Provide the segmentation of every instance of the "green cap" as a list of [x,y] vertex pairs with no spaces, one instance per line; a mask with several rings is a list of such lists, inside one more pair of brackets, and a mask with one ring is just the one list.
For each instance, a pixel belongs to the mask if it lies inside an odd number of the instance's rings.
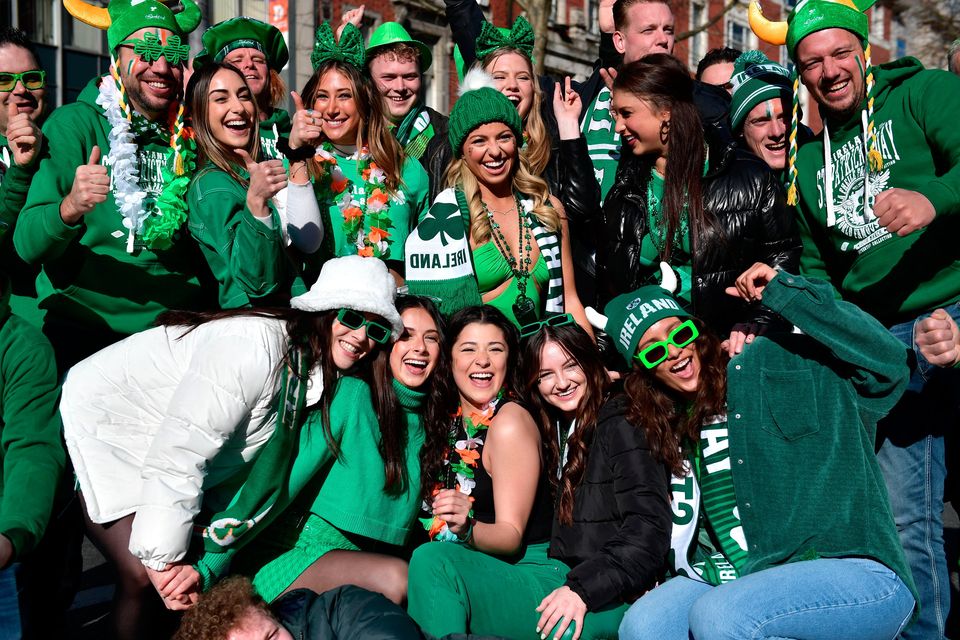
[[515,135],[519,143],[522,139],[522,123],[515,105],[494,87],[492,77],[481,69],[472,69],[466,76],[461,84],[461,94],[450,113],[448,125],[448,134],[451,147],[456,158],[462,157],[462,145],[470,132],[481,126],[494,122],[501,122],[507,125]]
[[738,131],[749,113],[757,105],[778,97],[784,99],[788,105],[792,103],[792,75],[786,68],[769,60],[762,52],[753,50],[742,53],[734,63],[734,72],[731,78],[732,94],[730,113],[731,124],[734,131]]
[[606,322],[605,331],[614,341],[616,348],[625,360],[628,366],[632,365],[633,357],[644,333],[657,322],[665,318],[674,317],[684,318],[691,317],[674,296],[659,285],[647,285],[632,292],[618,296],[610,301],[605,307]]
[[194,58],[193,66],[195,70],[212,61],[221,63],[229,52],[242,48],[253,48],[265,54],[269,68],[278,71],[282,70],[289,60],[288,50],[281,31],[273,26],[257,19],[246,17],[237,17],[219,23],[207,29],[202,36],[203,50]]
[[432,54],[430,48],[425,44],[412,38],[408,32],[399,22],[384,22],[372,34],[366,48],[366,63],[369,64],[382,48],[401,43],[410,45],[416,48],[420,54],[420,72],[425,72],[432,65]]
[[796,47],[802,39],[813,33],[827,29],[838,28],[844,29],[856,34],[866,48],[869,32],[869,20],[864,12],[877,0],[800,0],[788,16],[788,24],[786,44],[790,58],[795,61]]

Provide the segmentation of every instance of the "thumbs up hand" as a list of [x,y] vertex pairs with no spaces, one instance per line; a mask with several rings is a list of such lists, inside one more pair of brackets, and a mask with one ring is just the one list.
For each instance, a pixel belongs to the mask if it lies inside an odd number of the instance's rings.
[[106,167],[99,164],[101,156],[99,147],[95,145],[92,149],[87,163],[76,168],[73,185],[70,192],[60,204],[60,215],[64,222],[71,225],[76,224],[85,215],[99,204],[106,201],[110,188],[110,179]]
[[234,149],[245,166],[250,178],[247,196],[247,206],[254,215],[261,218],[271,217],[267,202],[282,189],[287,185],[287,175],[281,160],[268,160],[258,163],[244,149]]
[[294,90],[291,94],[295,108],[289,140],[290,149],[297,149],[305,145],[315,146],[322,140],[323,134],[321,125],[322,119],[319,113],[311,109],[305,109],[301,96]]
[[30,118],[30,114],[24,113],[19,113],[18,108],[12,100],[7,104],[8,114],[8,121],[6,134],[15,164],[21,167],[28,167],[38,160],[42,137],[41,129]]

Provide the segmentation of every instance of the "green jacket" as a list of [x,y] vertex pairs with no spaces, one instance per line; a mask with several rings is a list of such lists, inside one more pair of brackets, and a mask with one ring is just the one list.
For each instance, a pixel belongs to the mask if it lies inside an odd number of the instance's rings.
[[[955,250],[960,230],[960,129],[956,121],[960,108],[960,77],[938,70],[925,70],[916,59],[906,58],[875,67],[875,127],[878,149],[885,160],[882,170],[869,174],[869,203],[881,192],[894,187],[916,191],[927,197],[938,215],[928,227],[903,237],[889,234],[864,207],[864,178],[867,167],[863,147],[861,115],[859,111],[846,122],[828,121],[832,164],[831,176],[826,173],[823,133],[800,148],[797,161],[799,196],[799,225],[804,246],[800,271],[805,275],[830,280],[845,299],[854,302],[889,326],[960,299],[960,258]],[[836,212],[833,225],[828,219],[827,201],[831,193]]]
[[[219,304],[224,309],[251,306],[287,306],[293,285],[296,278],[293,265],[286,257],[280,219],[273,207],[271,228],[256,219],[246,206],[247,189],[226,172],[208,162],[193,179],[187,192],[188,226],[190,233],[198,243],[214,276],[219,283]],[[301,282],[294,293],[303,293],[305,289]]]
[[[341,456],[336,460],[323,433],[320,410],[310,412],[301,430],[298,450],[281,497],[257,529],[262,533],[305,491],[319,489],[311,510],[338,527],[347,531],[392,544],[402,544],[413,523],[419,506],[419,452],[424,440],[420,411],[425,395],[394,383],[408,426],[406,455],[408,478],[404,491],[397,496],[383,492],[384,480],[383,462],[379,452],[379,423],[373,408],[369,386],[358,378],[346,376],[339,379],[334,389],[323,393],[334,393],[330,409],[331,434],[340,444]],[[195,565],[202,577],[204,590],[226,573],[234,554],[256,537],[256,533],[219,552],[204,552]]]
[[762,304],[802,330],[803,334],[774,333],[758,338],[728,364],[727,416],[733,481],[745,538],[749,546],[744,575],[789,562],[824,557],[869,557],[891,568],[917,596],[898,537],[884,481],[875,456],[876,424],[896,403],[906,388],[910,373],[906,347],[874,319],[854,305],[836,299],[829,284],[782,273],[764,289]]
[[[149,328],[161,312],[170,309],[216,308],[215,298],[201,285],[199,273],[209,279],[209,271],[195,242],[182,231],[171,249],[154,252],[138,245],[132,254],[126,251],[127,231],[112,194],[74,225],[67,225],[60,216],[59,206],[72,187],[76,168],[87,162],[94,144],[100,147],[103,163],[109,149],[109,125],[102,108],[95,103],[100,77],[89,82],[77,102],[55,109],[43,127],[45,137],[56,147],[42,159],[14,233],[16,251],[28,262],[44,264],[36,285],[41,304],[50,317],[61,317],[75,324],[109,330],[121,334],[130,334]],[[146,191],[149,207],[164,185],[160,174],[170,139],[151,130],[139,137],[140,186]]]
[[65,454],[60,437],[60,423],[56,409],[59,393],[59,384],[53,350],[46,338],[34,327],[10,312],[8,283],[3,279],[3,293],[0,297],[0,462],[3,466],[0,481],[0,533],[12,542],[15,559],[32,550],[43,535],[52,510],[56,490],[65,462]]

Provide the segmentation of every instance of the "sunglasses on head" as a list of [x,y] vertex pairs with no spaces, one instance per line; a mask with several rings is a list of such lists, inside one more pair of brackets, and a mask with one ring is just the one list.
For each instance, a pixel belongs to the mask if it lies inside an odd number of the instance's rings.
[[571,314],[565,314],[552,316],[544,320],[523,325],[520,329],[520,335],[521,339],[529,337],[534,335],[542,329],[546,327],[557,327],[570,325],[575,323],[575,320]]
[[368,319],[361,313],[351,309],[341,308],[337,315],[337,320],[346,327],[355,330],[365,326],[366,337],[380,344],[384,344],[389,341],[391,334],[391,329],[375,321]]
[[9,92],[14,90],[18,82],[22,82],[24,86],[27,90],[37,90],[45,87],[45,71],[41,70],[31,70],[22,73],[0,72],[0,92]]
[[638,360],[648,369],[653,369],[669,357],[669,346],[672,345],[678,348],[682,348],[690,344],[699,336],[699,332],[692,319],[688,319],[677,326],[671,331],[666,340],[651,343],[633,357]]

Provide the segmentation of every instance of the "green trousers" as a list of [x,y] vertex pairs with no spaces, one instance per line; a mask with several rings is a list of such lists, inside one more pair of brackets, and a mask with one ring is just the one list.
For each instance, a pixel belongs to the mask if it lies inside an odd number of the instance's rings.
[[[529,545],[520,559],[506,559],[481,552],[464,545],[446,542],[432,542],[418,547],[414,552],[409,565],[408,612],[426,633],[438,636],[454,633],[468,633],[501,636],[516,639],[540,640],[535,628],[540,616],[535,610],[544,597],[563,584],[569,568],[563,563],[547,556],[548,543]],[[616,639],[618,627],[628,605],[622,605],[586,615],[582,637],[586,639]]]

